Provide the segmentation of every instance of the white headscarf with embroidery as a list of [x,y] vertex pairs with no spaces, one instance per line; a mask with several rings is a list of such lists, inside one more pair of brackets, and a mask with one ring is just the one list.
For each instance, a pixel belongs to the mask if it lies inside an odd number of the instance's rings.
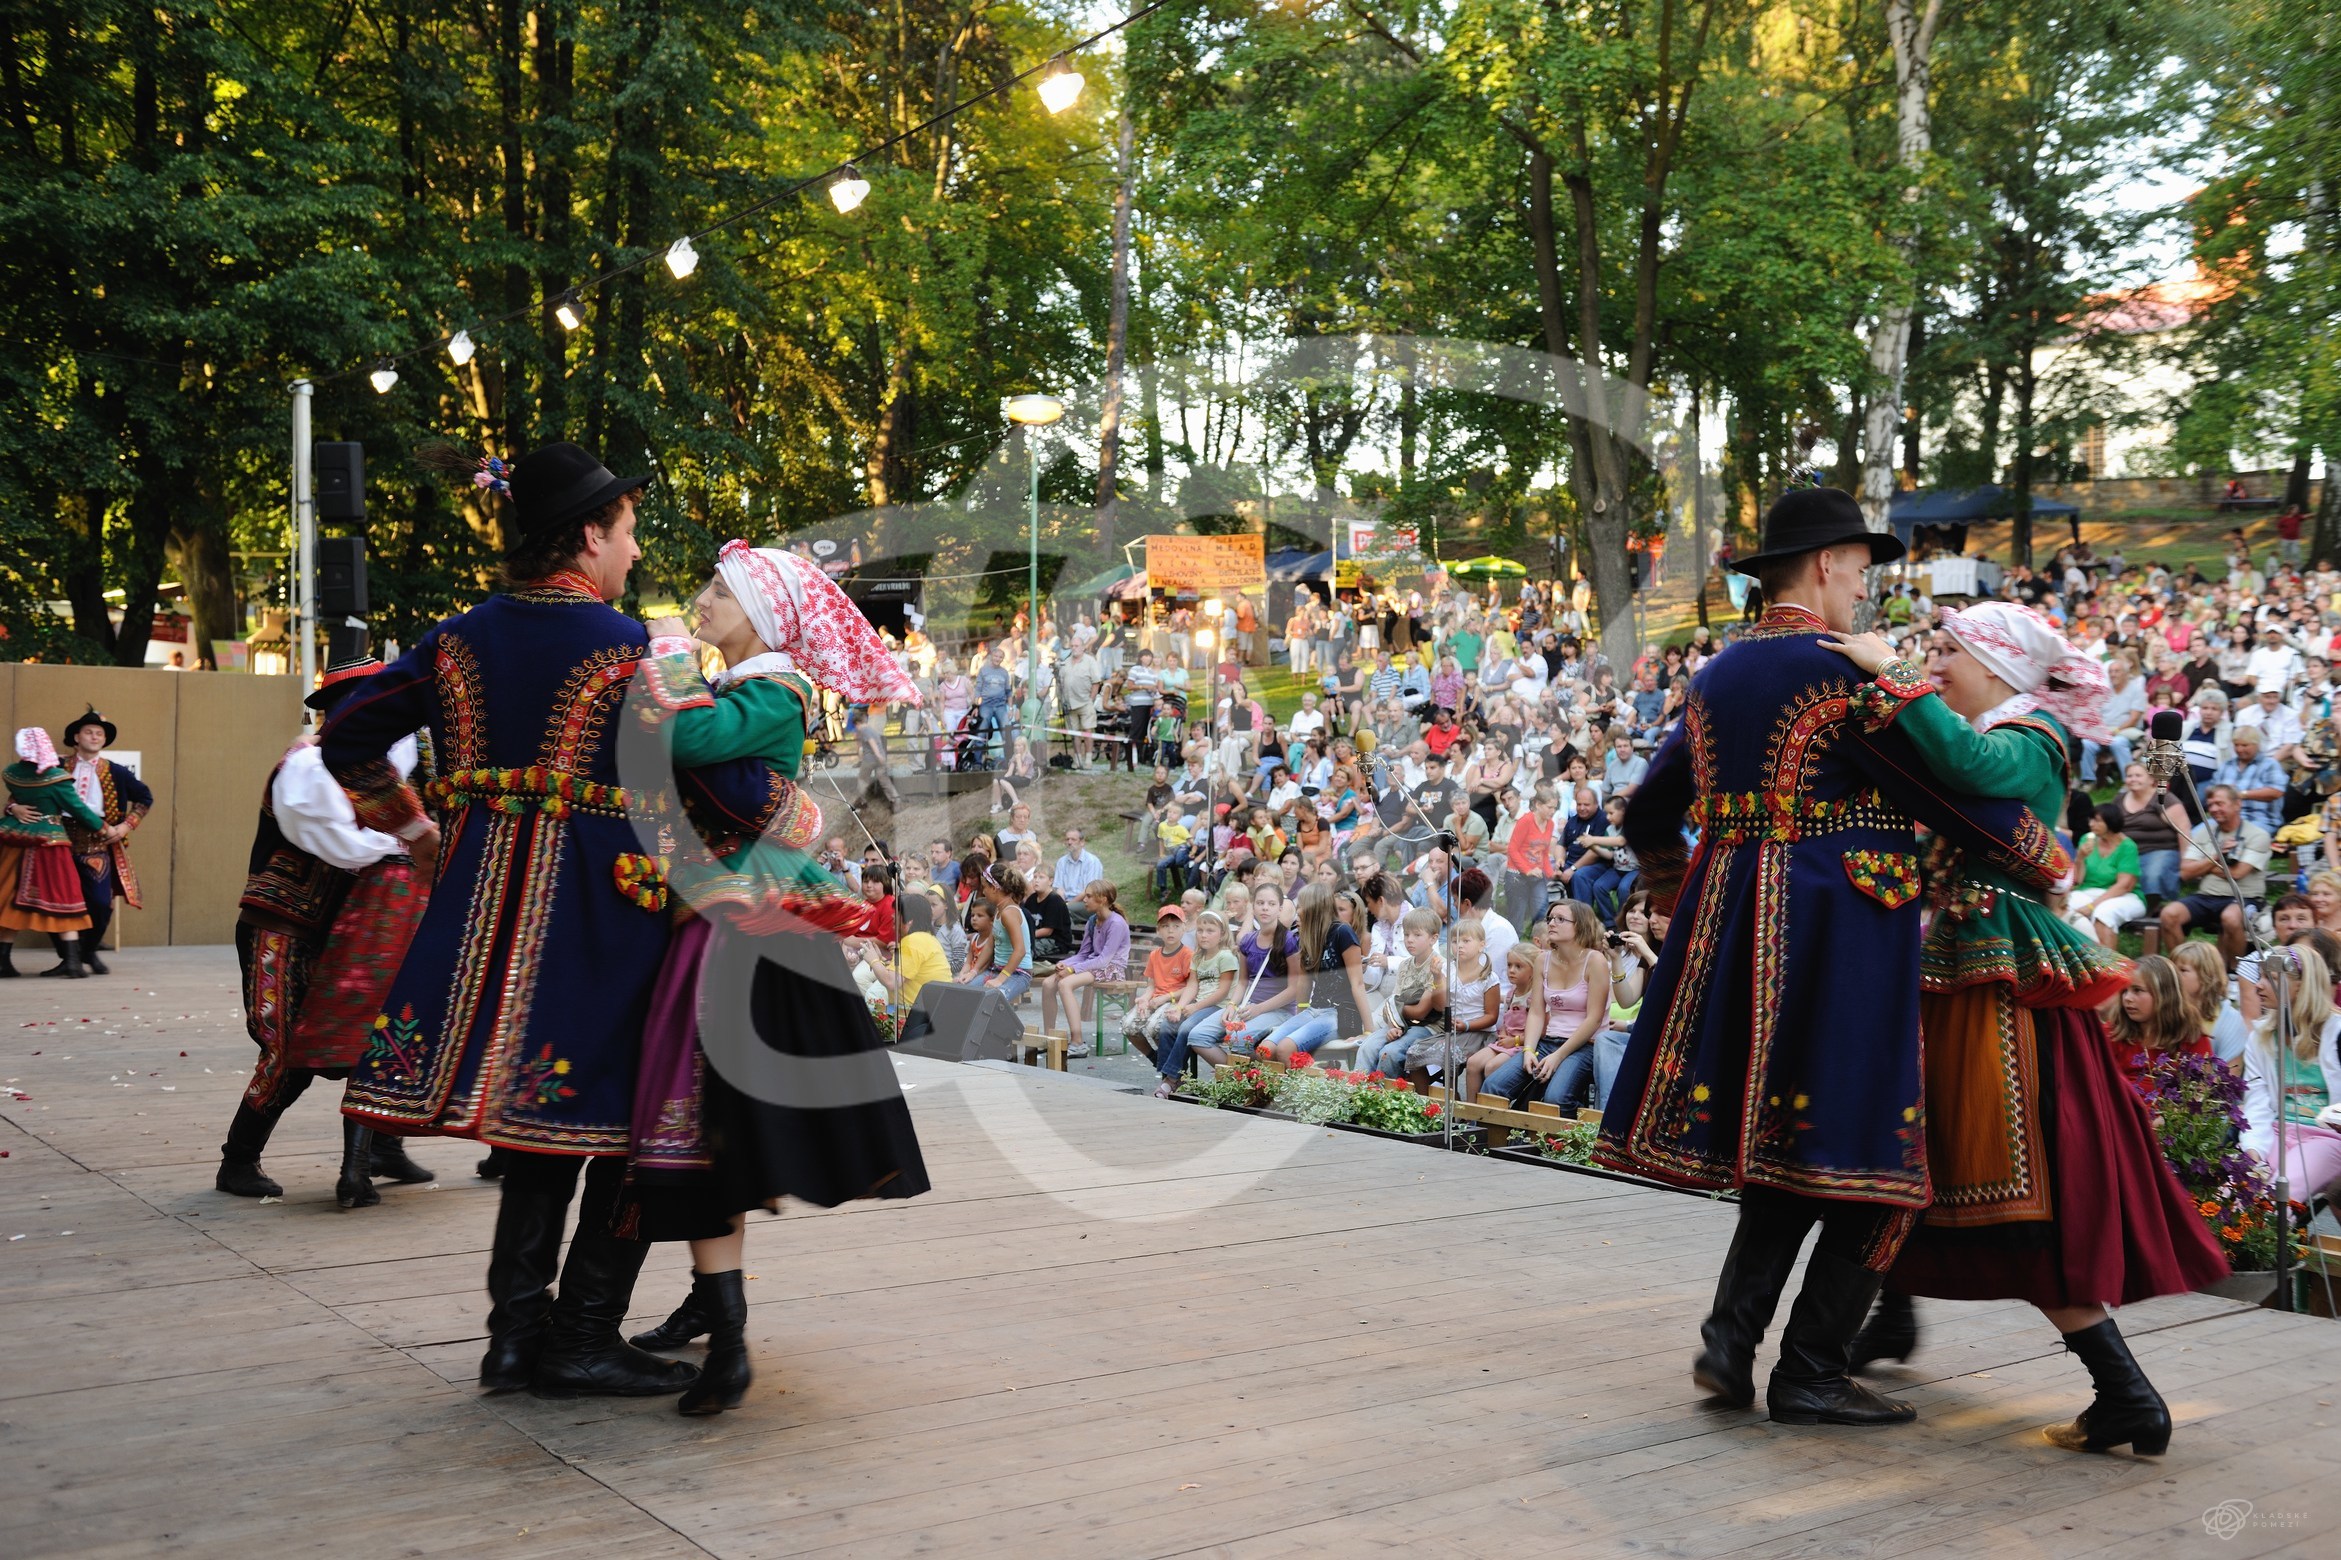
[[919,702],[918,690],[853,602],[822,570],[796,555],[734,539],[720,549],[715,571],[745,612],[766,651],[726,669],[723,680],[732,681],[761,672],[794,670],[853,702]]
[[2007,602],[1985,601],[1949,615],[1943,622],[1944,630],[2015,694],[1976,720],[1983,730],[2036,709],[2045,710],[2068,731],[2086,741],[2103,742],[2111,739],[2102,712],[2111,688],[2103,665],[2073,650],[2048,619],[2031,609]]

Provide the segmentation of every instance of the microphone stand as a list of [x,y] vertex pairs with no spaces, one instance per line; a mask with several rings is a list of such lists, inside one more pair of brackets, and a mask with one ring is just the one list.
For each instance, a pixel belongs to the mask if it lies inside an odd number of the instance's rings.
[[[2257,930],[2245,908],[2247,903],[2218,843],[2218,826],[2204,807],[2184,758],[2183,743],[2149,738],[2144,764],[2158,781],[2182,780],[2189,798],[2210,829],[2213,860],[2229,887],[2247,938],[2259,958],[2257,969],[2272,975],[2275,1006],[2271,1027],[2275,1139],[2272,1169],[2276,1227],[2275,1300],[2277,1310],[2292,1312],[2290,1207],[2284,1077],[2293,1039],[2290,983],[2297,971],[2287,949],[2281,949]],[[2251,1041],[2247,1035],[2247,1059]]]

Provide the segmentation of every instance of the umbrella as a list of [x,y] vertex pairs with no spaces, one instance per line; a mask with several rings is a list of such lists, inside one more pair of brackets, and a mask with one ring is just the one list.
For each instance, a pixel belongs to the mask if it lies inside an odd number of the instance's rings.
[[1462,578],[1526,577],[1529,571],[1525,566],[1513,560],[1495,555],[1484,555],[1467,561],[1443,565],[1451,576]]
[[1081,597],[1105,595],[1115,586],[1129,579],[1137,572],[1132,565],[1125,562],[1117,565],[1090,579],[1077,584],[1061,588],[1059,594]]

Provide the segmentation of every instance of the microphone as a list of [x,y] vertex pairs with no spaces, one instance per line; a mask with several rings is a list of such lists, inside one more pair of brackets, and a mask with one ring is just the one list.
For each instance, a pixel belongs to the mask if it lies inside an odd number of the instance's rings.
[[2179,710],[2166,708],[2154,712],[2151,718],[2148,740],[2143,744],[2140,760],[2158,782],[2167,782],[2184,767],[2184,714]]

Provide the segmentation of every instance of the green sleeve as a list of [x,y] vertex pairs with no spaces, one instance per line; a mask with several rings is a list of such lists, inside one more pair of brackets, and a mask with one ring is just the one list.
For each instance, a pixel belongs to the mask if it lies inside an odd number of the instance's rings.
[[2116,874],[2127,873],[2136,876],[2141,875],[2141,854],[2134,840],[2124,834],[2115,850],[2113,863]]
[[2007,726],[1980,733],[1933,693],[1904,704],[1896,722],[1941,780],[1972,795],[2023,801],[2040,813],[2043,798],[2049,807],[2042,817],[2061,820],[2063,812],[2063,761],[2046,734],[2031,726]]
[[792,779],[799,771],[804,740],[803,707],[796,692],[786,683],[772,678],[752,678],[721,694],[712,705],[679,710],[670,717],[674,763],[680,767],[696,767],[744,757],[764,759]]

